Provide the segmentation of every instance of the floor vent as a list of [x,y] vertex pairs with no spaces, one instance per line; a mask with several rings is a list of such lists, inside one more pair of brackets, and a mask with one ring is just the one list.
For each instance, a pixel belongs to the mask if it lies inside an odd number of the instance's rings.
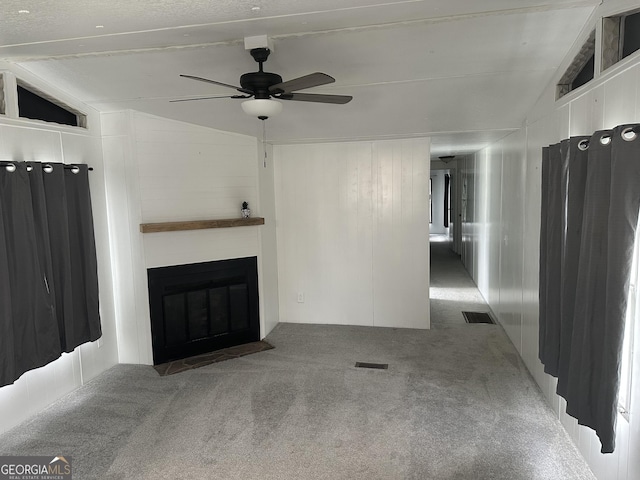
[[462,313],[467,323],[481,323],[494,324],[493,320],[489,314],[485,312],[469,312],[463,311]]
[[369,363],[363,362],[356,362],[355,367],[361,368],[378,369],[388,369],[388,364]]

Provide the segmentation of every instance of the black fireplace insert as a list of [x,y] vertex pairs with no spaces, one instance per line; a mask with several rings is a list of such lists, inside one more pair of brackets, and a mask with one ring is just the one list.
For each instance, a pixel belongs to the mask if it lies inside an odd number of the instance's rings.
[[243,258],[148,269],[149,296],[151,317],[153,356],[155,365],[228,347],[260,340],[258,292],[257,257]]

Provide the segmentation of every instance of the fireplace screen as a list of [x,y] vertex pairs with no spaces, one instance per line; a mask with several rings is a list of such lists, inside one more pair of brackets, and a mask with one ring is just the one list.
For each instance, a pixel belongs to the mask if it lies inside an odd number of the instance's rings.
[[210,352],[218,349],[259,340],[258,288],[257,283],[257,257],[237,259],[148,269],[149,288],[154,364],[159,364],[169,361]]

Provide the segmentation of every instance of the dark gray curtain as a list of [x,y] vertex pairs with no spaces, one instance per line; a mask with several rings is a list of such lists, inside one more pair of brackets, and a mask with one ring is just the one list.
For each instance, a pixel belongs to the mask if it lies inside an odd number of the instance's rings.
[[549,247],[547,239],[548,204],[549,192],[550,188],[549,183],[549,173],[550,151],[553,146],[542,148],[541,179],[541,211],[540,234],[539,281],[539,342],[538,353],[540,361],[544,364],[547,363],[546,354],[547,316],[547,302],[546,298],[547,286],[547,251]]
[[557,377],[560,339],[560,333],[561,291],[563,228],[568,158],[568,150],[569,140],[550,146],[546,150],[547,157],[542,167],[547,179],[544,194],[546,208],[543,213],[545,224],[544,248],[545,264],[544,272],[545,278],[540,280],[540,291],[544,290],[545,301],[540,303],[541,316],[544,320],[544,328],[539,329],[541,333],[539,357],[544,365],[545,372]]
[[543,149],[540,275],[540,357],[546,372],[558,377],[557,393],[567,399],[567,413],[578,419],[578,423],[593,428],[601,440],[603,454],[614,451],[621,355],[632,259],[640,201],[640,126],[633,124],[596,132],[590,137],[577,137]]
[[450,192],[450,175],[445,173],[444,178],[444,227],[447,228],[449,227],[449,214]]
[[101,335],[98,299],[97,271],[87,165],[80,165],[72,167],[54,163],[45,167],[39,163],[12,162],[9,169],[6,163],[0,166],[0,330],[0,386],[12,383],[27,370],[42,366],[57,358],[64,351],[69,352],[82,343],[95,340]]
[[2,219],[2,232],[0,262],[7,266],[0,271],[0,295],[3,307],[2,328],[2,348],[0,352],[2,377],[0,385],[11,383],[25,371],[45,365],[60,355],[60,347],[54,313],[53,302],[47,287],[46,268],[39,255],[39,248],[37,236],[37,223],[31,198],[30,177],[25,164],[16,164],[18,168],[13,173],[0,166],[0,215]]
[[45,195],[47,199],[57,199],[57,201],[47,200],[47,215],[51,254],[53,260],[52,277],[55,290],[55,303],[62,348],[67,353],[84,342],[97,340],[101,334],[98,307],[97,267],[87,165],[76,165],[78,170],[66,168],[61,164],[50,164],[53,168],[52,172],[43,174]]
[[573,329],[573,321],[576,298],[576,288],[580,258],[583,218],[583,206],[585,198],[588,158],[588,147],[590,137],[572,137],[567,144],[566,178],[564,202],[565,206],[564,211],[561,276],[560,291],[560,315],[559,319],[560,327],[558,361],[556,373],[558,380],[557,392],[562,396],[566,396],[566,386],[569,375],[569,368]]

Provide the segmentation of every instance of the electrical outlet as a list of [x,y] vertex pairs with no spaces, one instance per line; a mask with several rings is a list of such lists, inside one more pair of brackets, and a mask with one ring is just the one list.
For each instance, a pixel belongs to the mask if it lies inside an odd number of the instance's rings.
[[304,293],[302,292],[298,292],[297,297],[297,302],[300,303],[304,303]]

